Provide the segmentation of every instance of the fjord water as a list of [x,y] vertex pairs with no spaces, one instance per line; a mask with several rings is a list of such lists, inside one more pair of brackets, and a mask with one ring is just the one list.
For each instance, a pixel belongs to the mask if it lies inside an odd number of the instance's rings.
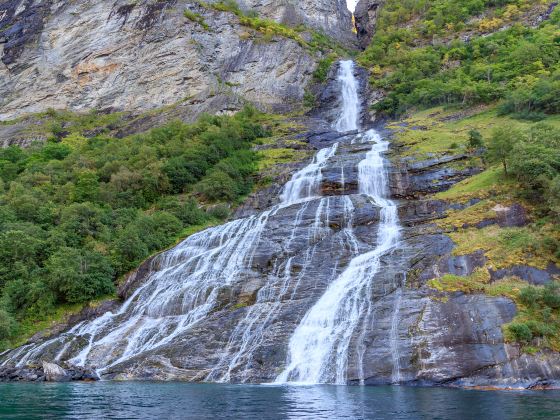
[[122,382],[100,382],[93,383],[33,384],[0,384],[0,418],[5,419],[135,419],[142,418],[165,419],[206,419],[210,418],[245,419],[412,419],[549,419],[558,418],[560,393],[556,391],[540,392],[503,392],[469,391],[455,389],[394,387],[287,386],[227,385],[170,383]]

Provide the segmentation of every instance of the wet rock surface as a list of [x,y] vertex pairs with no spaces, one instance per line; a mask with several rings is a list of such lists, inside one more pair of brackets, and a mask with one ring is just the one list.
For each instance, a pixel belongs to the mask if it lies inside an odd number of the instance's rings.
[[12,366],[6,367],[4,366],[0,367],[0,382],[58,382],[81,381],[95,381],[99,380],[98,375],[91,369],[67,365],[63,367],[55,363],[43,362],[40,364],[30,364],[23,367],[18,367]]
[[[286,365],[289,339],[304,316],[355,257],[376,247],[381,210],[369,197],[358,193],[358,165],[368,151],[368,145],[356,141],[356,133],[334,133],[330,120],[309,119],[309,130],[298,137],[311,151],[339,145],[323,167],[316,197],[278,207],[281,185],[299,165],[287,168],[283,180],[254,196],[237,213],[245,219],[195,235],[182,244],[147,261],[127,279],[118,292],[125,305],[108,304],[91,311],[17,349],[0,355],[0,380],[47,380],[44,362],[57,364],[66,374],[55,368],[59,380],[91,380],[97,367],[103,379],[175,380],[261,383],[273,381]],[[552,386],[560,375],[560,359],[556,353],[522,354],[517,347],[505,344],[501,325],[511,321],[518,310],[508,298],[458,293],[443,293],[428,287],[428,281],[445,274],[468,275],[486,262],[482,251],[459,257],[452,255],[454,242],[432,222],[451,209],[475,203],[455,204],[429,198],[430,193],[442,191],[480,169],[450,169],[451,164],[464,160],[464,155],[450,155],[418,162],[397,158],[388,171],[391,195],[397,202],[402,233],[398,248],[380,258],[380,266],[367,293],[372,309],[361,314],[361,328],[353,334],[349,345],[347,375],[348,383],[379,384],[406,383],[419,385],[488,386],[531,388]],[[207,284],[204,276],[188,288],[188,278],[204,271],[224,282]],[[205,315],[187,320],[180,315],[197,305]],[[87,368],[75,368],[73,362],[82,362],[82,350],[89,347]],[[519,223],[522,212],[519,208],[503,219],[510,223]],[[542,284],[544,273],[532,273],[534,283]],[[206,261],[200,256],[214,253],[216,257]],[[154,300],[167,299],[164,307]],[[492,274],[497,278],[510,272]]]
[[381,8],[384,4],[386,0],[361,0],[357,3],[354,15],[358,41],[361,48],[364,49],[370,44],[372,38],[375,32],[378,14]]
[[[350,222],[360,251],[375,246],[379,210],[368,198],[357,193],[356,166],[368,149],[362,144],[341,143],[337,153],[324,168],[321,189],[323,197],[281,208],[270,217],[259,241],[255,246],[251,264],[234,282],[220,289],[215,309],[206,317],[165,344],[114,364],[102,372],[103,379],[121,379],[251,382],[269,382],[274,380],[286,362],[288,342],[294,330],[311,306],[324,292],[332,280],[343,271],[357,251],[347,234]],[[399,213],[403,229],[401,246],[382,258],[380,269],[370,292],[373,309],[364,323],[367,327],[351,341],[348,364],[348,382],[353,383],[376,384],[401,383],[471,387],[488,386],[527,388],[552,386],[559,373],[560,365],[556,354],[522,355],[516,347],[504,344],[501,327],[516,315],[515,303],[506,298],[458,293],[441,293],[425,286],[429,280],[445,274],[467,275],[486,261],[482,252],[460,257],[452,256],[453,242],[431,222],[443,215],[450,205],[441,201],[408,199],[399,201]],[[140,287],[163,270],[170,270],[163,254],[143,264],[119,290],[123,298],[129,297]],[[40,368],[3,368],[0,375],[5,380],[46,380]],[[43,347],[40,355],[51,361],[68,339]],[[344,138],[327,135],[328,140],[316,142],[317,135],[310,131],[307,136],[314,144],[326,146]],[[248,344],[235,339],[256,329],[261,332]],[[81,347],[71,345],[63,359],[74,357]],[[419,164],[413,171],[431,171],[432,163]],[[407,195],[413,197],[424,192],[424,186],[417,191],[410,187]],[[75,339],[74,343],[89,339],[87,335]],[[341,167],[347,168],[342,182]],[[71,373],[71,378],[80,378],[79,374]],[[117,355],[123,349],[117,345]]]

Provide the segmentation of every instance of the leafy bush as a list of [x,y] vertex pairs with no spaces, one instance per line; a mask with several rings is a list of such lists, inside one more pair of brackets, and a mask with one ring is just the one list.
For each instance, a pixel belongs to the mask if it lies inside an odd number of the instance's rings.
[[528,343],[532,340],[533,336],[530,328],[527,324],[523,323],[512,323],[508,325],[508,330],[512,335],[516,341],[524,343]]
[[315,81],[322,83],[326,81],[328,76],[329,71],[333,63],[336,61],[337,57],[335,54],[329,54],[328,56],[319,61],[318,65],[316,69],[313,74],[313,77]]
[[0,342],[2,342],[10,337],[14,332],[16,327],[16,323],[12,316],[5,310],[0,308]]
[[[142,134],[116,139],[101,135],[88,139],[71,135],[60,142],[34,146],[28,149],[13,147],[0,150],[0,290],[0,298],[6,310],[0,314],[0,334],[8,335],[15,331],[11,326],[14,319],[37,319],[49,314],[60,304],[85,302],[113,292],[116,278],[130,270],[151,254],[172,245],[183,230],[207,223],[210,219],[227,217],[229,212],[217,211],[208,215],[194,197],[200,192],[205,201],[237,203],[241,196],[251,191],[259,157],[251,149],[257,138],[270,135],[256,120],[260,117],[256,110],[249,107],[233,116],[203,116],[193,125],[175,121]],[[66,114],[66,120],[79,120]]]
[[467,147],[470,151],[474,151],[483,147],[484,147],[484,141],[482,136],[480,132],[476,130],[470,130],[469,133],[469,137],[467,145]]
[[[529,28],[515,23],[517,16],[512,8],[507,13],[497,6],[512,5],[526,9],[532,7],[528,0],[507,0],[500,2],[485,0],[438,0],[432,1],[388,0],[380,12],[376,33],[367,49],[360,57],[361,64],[372,69],[372,84],[386,92],[386,98],[376,105],[376,109],[393,116],[403,115],[411,107],[428,107],[438,105],[451,105],[468,106],[505,99],[502,112],[534,119],[545,114],[557,113],[560,105],[559,98],[560,80],[557,64],[560,60],[560,51],[558,47],[557,26],[554,22],[557,14],[537,28]],[[484,11],[487,19],[479,22],[471,17]],[[459,38],[464,30],[469,30],[468,41]],[[442,37],[445,41],[437,43],[438,37]],[[485,32],[495,32],[487,36]],[[508,26],[506,30],[497,30]]]
[[521,307],[517,319],[523,322],[515,321],[507,325],[507,331],[511,334],[511,338],[515,341],[526,344],[529,344],[534,338],[543,339],[545,343],[549,343],[557,338],[560,327],[558,320],[558,309],[560,309],[560,283],[556,282],[551,282],[543,287],[527,286],[520,291],[518,296],[519,300],[526,308]]
[[222,220],[227,218],[228,217],[230,213],[230,209],[225,205],[221,204],[213,206],[209,209],[208,214],[211,218]]
[[114,289],[113,280],[114,271],[108,258],[97,252],[88,250],[63,247],[51,255],[45,264],[48,277],[47,281],[49,286],[57,296],[60,302],[77,303],[86,302],[97,297],[113,293]]

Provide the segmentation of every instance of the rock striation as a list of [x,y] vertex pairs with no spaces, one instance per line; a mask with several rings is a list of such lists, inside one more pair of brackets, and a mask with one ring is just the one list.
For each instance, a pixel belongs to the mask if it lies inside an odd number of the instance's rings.
[[[302,137],[312,147],[323,150],[314,164],[320,174],[315,197],[299,202],[285,202],[279,207],[277,197],[250,200],[257,207],[251,212],[248,205],[241,211],[246,218],[213,228],[146,262],[124,282],[119,295],[127,302],[119,308],[109,305],[87,320],[0,356],[0,377],[7,381],[46,377],[34,367],[40,362],[56,363],[67,372],[96,369],[103,379],[175,380],[261,383],[274,381],[285,366],[290,337],[306,313],[356,255],[375,247],[381,209],[358,190],[358,168],[369,149],[367,144],[351,140],[358,134],[329,132],[329,124],[312,122],[313,129]],[[535,355],[522,354],[517,346],[505,344],[501,326],[513,319],[518,309],[508,298],[440,292],[428,286],[428,281],[448,273],[463,276],[484,265],[485,257],[481,252],[461,257],[451,255],[455,244],[432,221],[443,216],[450,205],[428,197],[470,174],[443,171],[447,159],[412,162],[398,159],[389,172],[392,198],[397,198],[402,229],[400,246],[380,259],[381,266],[368,293],[372,309],[363,314],[362,327],[349,343],[346,379],[348,383],[437,385],[471,387],[538,388],[559,386],[560,359],[556,353],[543,351]],[[204,315],[194,320],[182,315],[186,309],[202,304]],[[214,255],[209,265],[197,255]],[[201,276],[189,287],[188,276]],[[149,325],[165,315],[167,322]],[[85,368],[71,367],[85,362]],[[223,276],[226,282],[214,282]]]
[[240,2],[245,8],[256,10],[262,15],[274,20],[291,26],[295,26],[303,24],[325,33],[342,44],[349,46],[353,46],[355,42],[355,38],[352,33],[351,12],[347,9],[346,0],[318,0],[312,1],[290,0],[243,0]]
[[[206,8],[194,1],[176,0],[144,0],[132,2],[121,0],[110,2],[47,0],[40,2],[29,0],[10,0],[0,5],[0,120],[6,120],[52,108],[85,111],[92,109],[138,113],[179,103],[178,117],[193,121],[201,112],[219,113],[239,109],[246,100],[267,111],[288,111],[301,103],[307,85],[319,57],[291,39],[278,36],[265,41],[261,34],[239,23],[239,18],[232,13]],[[342,1],[332,2],[325,1],[271,2],[247,1],[245,5],[266,16],[292,24],[305,23],[343,41],[350,25],[350,17]],[[201,16],[201,22],[195,22],[184,16],[185,9]]]
[[378,14],[385,1],[386,0],[360,0],[357,4],[354,14],[355,24],[359,46],[364,49],[368,46],[372,38],[375,33]]

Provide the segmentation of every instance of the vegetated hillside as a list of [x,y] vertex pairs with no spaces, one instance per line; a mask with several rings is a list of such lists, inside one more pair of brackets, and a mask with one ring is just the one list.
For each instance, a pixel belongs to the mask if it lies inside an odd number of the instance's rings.
[[[201,228],[223,221],[247,194],[283,175],[283,165],[307,157],[307,150],[295,141],[281,142],[278,138],[299,128],[284,117],[257,112],[251,105],[298,114],[302,109],[302,100],[309,82],[325,80],[329,65],[347,50],[330,38],[352,22],[343,2],[302,2],[296,7],[271,7],[231,0],[208,1],[145,0],[131,3],[45,2],[39,5],[10,1],[0,19],[1,56],[0,113],[4,118],[0,126],[0,164],[0,348],[24,342],[32,334],[98,300],[113,296],[117,280],[140,262]],[[323,15],[333,8],[339,10],[327,26],[321,26]],[[204,111],[223,116],[201,115]]]
[[[140,134],[119,139],[103,134],[87,138],[81,134],[83,127],[99,124],[109,117],[93,113],[82,115],[51,111],[42,117],[50,120],[55,132],[63,123],[69,131],[60,139],[53,135],[46,144],[35,144],[26,149],[14,146],[0,150],[0,293],[0,347],[19,342],[67,312],[79,310],[83,304],[114,294],[116,280],[150,255],[175,244],[177,240],[228,217],[232,207],[255,188],[271,181],[265,171],[283,158],[290,149],[253,150],[273,133],[261,125],[282,127],[282,124],[247,107],[234,116],[205,116],[192,125],[176,121]],[[298,159],[294,153],[289,153],[290,160]]]
[[436,222],[456,243],[454,254],[468,259],[482,252],[484,262],[468,276],[437,275],[428,285],[443,292],[459,291],[511,297],[518,305],[518,316],[504,329],[507,340],[521,343],[526,353],[549,347],[560,352],[560,283],[551,280],[560,273],[560,118],[560,13],[554,1],[490,0],[459,1],[455,0],[418,1],[388,0],[379,14],[377,32],[359,61],[372,71],[371,84],[381,92],[381,98],[374,106],[377,112],[401,120],[392,126],[399,157],[394,160],[402,164],[435,159],[441,169],[451,173],[464,169],[481,173],[430,198],[443,200],[451,206],[446,218]]

